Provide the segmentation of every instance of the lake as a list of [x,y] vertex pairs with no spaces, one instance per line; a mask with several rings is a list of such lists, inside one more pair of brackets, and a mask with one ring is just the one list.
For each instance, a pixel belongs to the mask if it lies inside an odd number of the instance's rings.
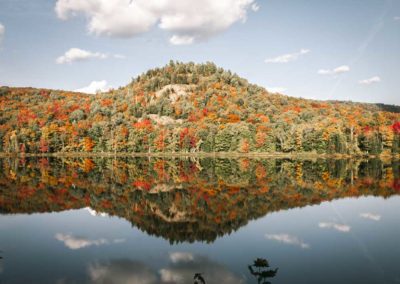
[[372,159],[336,159],[294,160],[286,159],[140,158],[43,158],[0,159],[0,283],[195,283],[247,283],[400,283],[400,161]]

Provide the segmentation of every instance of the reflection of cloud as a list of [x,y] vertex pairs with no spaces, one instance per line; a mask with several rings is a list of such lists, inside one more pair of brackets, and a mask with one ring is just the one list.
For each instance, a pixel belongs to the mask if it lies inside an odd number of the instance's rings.
[[361,212],[360,217],[367,219],[369,219],[375,221],[380,221],[381,217],[381,215],[371,213],[367,212],[366,213],[362,213]]
[[107,262],[97,263],[90,264],[88,268],[88,272],[90,279],[93,283],[131,283],[146,284],[157,283],[157,276],[155,271],[153,271],[142,263],[136,261],[128,260],[115,260]]
[[169,253],[170,264],[167,267],[160,269],[159,273],[143,263],[136,261],[124,259],[120,260],[113,260],[105,262],[97,262],[93,263],[88,266],[88,272],[91,282],[96,283],[129,283],[152,284],[173,283],[177,284],[184,283],[193,283],[193,277],[195,273],[202,273],[206,279],[207,283],[218,283],[222,284],[229,283],[244,283],[244,279],[237,276],[231,272],[225,267],[220,264],[201,256],[196,256],[190,253],[185,252]]
[[126,239],[125,239],[119,238],[121,239],[115,239],[111,242],[117,244],[122,243],[126,241]]
[[267,234],[266,233],[265,238],[269,240],[273,240],[286,244],[298,246],[304,249],[306,249],[310,248],[310,245],[304,242],[297,237],[292,235],[286,234]]
[[323,228],[334,229],[341,232],[349,232],[351,228],[350,226],[343,224],[339,224],[331,222],[320,222],[319,225],[320,228]]
[[193,261],[194,257],[193,254],[186,252],[172,252],[174,253],[170,253],[169,257],[172,262],[175,263],[180,262],[184,262]]
[[109,215],[107,213],[99,212],[96,211],[90,208],[91,207],[86,207],[85,209],[93,216],[96,216],[105,217]]
[[170,259],[173,263],[171,265],[159,271],[161,278],[161,283],[193,283],[193,277],[195,273],[201,273],[205,276],[207,283],[244,283],[244,279],[237,276],[230,271],[225,267],[218,263],[208,259],[209,258],[194,255],[190,253],[180,253],[170,253]]
[[98,246],[113,243],[121,243],[125,241],[124,239],[115,239],[111,241],[108,240],[103,238],[94,240],[89,239],[82,237],[78,237],[67,234],[57,233],[55,236],[56,239],[64,243],[64,245],[70,249],[75,250],[91,246]]

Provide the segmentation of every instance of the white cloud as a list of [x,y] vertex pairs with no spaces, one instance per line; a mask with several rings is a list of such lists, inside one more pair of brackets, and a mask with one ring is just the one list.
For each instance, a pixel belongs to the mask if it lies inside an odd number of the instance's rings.
[[185,36],[173,35],[169,40],[171,44],[176,45],[185,45],[192,44],[194,42],[195,38],[192,36]]
[[366,213],[362,213],[361,212],[360,217],[371,220],[376,221],[380,221],[381,217],[381,215],[371,213],[367,212]]
[[261,7],[257,4],[259,3],[254,3],[251,5],[251,9],[255,12],[257,12],[260,8]]
[[359,84],[366,85],[370,85],[372,84],[381,82],[381,80],[379,76],[376,76],[372,77],[368,79],[361,80],[360,79]]
[[93,52],[76,48],[72,48],[67,51],[66,51],[64,55],[61,56],[56,59],[56,63],[59,64],[71,63],[77,61],[84,61],[86,60],[95,58],[100,59],[104,59],[108,57],[106,54],[97,52]]
[[265,238],[269,240],[274,240],[282,243],[291,245],[298,246],[304,249],[306,249],[310,248],[310,245],[304,242],[297,237],[292,235],[286,234],[267,234],[266,233]]
[[319,225],[320,228],[323,228],[334,229],[341,232],[349,232],[351,228],[350,226],[343,224],[339,224],[331,222],[320,222]]
[[288,88],[282,87],[266,87],[267,91],[271,93],[284,93],[287,89]]
[[88,0],[84,1],[78,0],[58,0],[55,7],[55,10],[59,19],[66,20],[78,14],[84,14],[88,20],[88,29],[90,33],[97,35],[103,35],[113,37],[132,37],[147,32],[156,25],[161,29],[171,33],[170,44],[190,44],[196,41],[201,41],[224,31],[237,22],[245,22],[247,17],[247,12],[250,8],[254,11],[258,11],[258,5],[252,0],[199,0],[195,1],[179,0],[160,1],[154,0],[137,0],[133,1],[123,0]]
[[115,239],[111,241],[108,240],[103,238],[93,240],[82,237],[78,237],[67,234],[58,233],[55,235],[55,239],[64,243],[65,246],[72,250],[82,249],[83,248],[91,246],[98,246],[113,243],[120,243],[125,242],[125,239]]
[[318,74],[323,75],[336,75],[348,72],[350,71],[350,67],[346,65],[343,65],[333,69],[322,69],[318,70]]
[[297,60],[300,56],[304,55],[310,52],[310,50],[308,49],[301,49],[300,51],[293,53],[281,55],[273,58],[269,58],[265,60],[265,63],[286,63]]
[[395,16],[393,19],[396,21],[400,21],[400,16]]
[[5,33],[5,29],[4,25],[0,23],[0,44],[3,39]]
[[76,92],[80,92],[90,94],[95,94],[99,92],[105,92],[113,88],[109,85],[108,84],[106,80],[101,80],[103,81],[93,81],[87,86],[74,90]]
[[169,254],[169,256],[170,260],[174,263],[183,262],[189,262],[194,260],[194,258],[193,254],[186,252],[173,252]]
[[124,59],[127,57],[124,55],[118,54],[114,54],[113,57],[117,59]]

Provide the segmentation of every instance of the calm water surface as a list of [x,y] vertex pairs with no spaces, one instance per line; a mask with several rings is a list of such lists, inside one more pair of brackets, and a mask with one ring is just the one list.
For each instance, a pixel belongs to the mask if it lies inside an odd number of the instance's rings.
[[[248,159],[179,159],[131,158],[59,159],[34,158],[30,159],[0,159],[0,283],[194,283],[194,275],[199,272],[207,283],[400,283],[400,162],[392,160],[321,160],[307,161]],[[258,257],[268,260],[269,267],[250,267]],[[265,271],[264,278],[256,279],[258,271]]]

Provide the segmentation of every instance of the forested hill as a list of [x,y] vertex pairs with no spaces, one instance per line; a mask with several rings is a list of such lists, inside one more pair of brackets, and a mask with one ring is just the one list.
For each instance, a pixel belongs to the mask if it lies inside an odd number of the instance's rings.
[[26,88],[0,87],[0,152],[12,153],[97,152],[239,152],[301,152],[359,154],[400,154],[400,107],[380,104],[366,104],[346,102],[309,100],[270,93],[263,88],[249,83],[244,79],[211,63],[201,64],[171,62],[164,67],[150,70],[135,79],[125,87],[105,93],[93,95],[62,91]]

